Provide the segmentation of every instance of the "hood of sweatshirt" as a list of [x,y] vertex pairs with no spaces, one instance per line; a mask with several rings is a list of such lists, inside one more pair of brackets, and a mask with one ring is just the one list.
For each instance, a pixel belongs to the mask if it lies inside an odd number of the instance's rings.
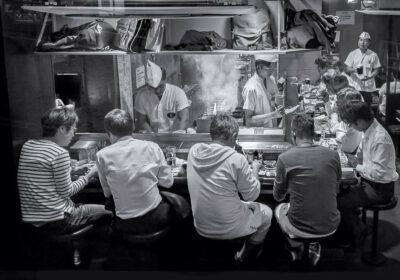
[[229,157],[236,153],[236,152],[233,148],[214,143],[208,144],[200,143],[193,146],[190,151],[188,159],[188,164],[192,165],[194,169],[198,170],[200,172],[204,172],[211,169],[214,169],[227,159]]

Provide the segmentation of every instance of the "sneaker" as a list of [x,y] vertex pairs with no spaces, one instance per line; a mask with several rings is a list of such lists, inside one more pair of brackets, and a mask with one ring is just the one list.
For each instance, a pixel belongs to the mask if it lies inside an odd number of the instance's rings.
[[309,250],[309,260],[311,265],[316,266],[320,259],[321,251],[321,245],[318,243],[310,243]]
[[258,259],[262,253],[263,251],[263,244],[251,245],[249,247],[249,245],[245,243],[241,250],[236,252],[234,258],[236,262],[243,263],[252,260]]
[[292,262],[298,261],[302,259],[303,255],[303,249],[304,251],[303,245],[302,245],[298,247],[290,247],[289,245],[285,244],[285,247],[286,251],[289,255]]

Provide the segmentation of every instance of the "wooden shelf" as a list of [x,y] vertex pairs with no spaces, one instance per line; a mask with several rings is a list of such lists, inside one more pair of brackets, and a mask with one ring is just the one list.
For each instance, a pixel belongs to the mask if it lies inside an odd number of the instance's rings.
[[145,18],[143,17],[159,18],[194,17],[199,16],[204,17],[209,16],[213,17],[217,16],[222,17],[232,17],[236,15],[247,14],[253,12],[255,8],[252,6],[199,6],[185,7],[181,6],[167,7],[101,7],[73,6],[75,7],[67,6],[29,6],[25,5],[21,7],[26,10],[44,13],[48,13],[57,15],[79,17],[88,17],[92,16],[103,17],[123,17],[128,16]]
[[356,10],[356,12],[357,12],[368,15],[400,15],[400,10]]
[[[169,50],[157,52],[143,52],[140,54],[145,54],[172,55],[182,55],[186,54],[195,55],[209,55],[232,54],[246,54],[250,55],[255,54],[284,54],[299,53],[315,51],[320,51],[317,49],[294,49],[280,50],[276,49],[266,50],[260,50],[252,51],[240,50],[224,49],[226,50],[204,51],[195,51],[173,50],[169,51]],[[128,53],[124,51],[118,50],[110,50],[106,51],[46,51],[44,52],[36,51],[35,54],[44,55],[120,55],[139,54],[137,53]]]

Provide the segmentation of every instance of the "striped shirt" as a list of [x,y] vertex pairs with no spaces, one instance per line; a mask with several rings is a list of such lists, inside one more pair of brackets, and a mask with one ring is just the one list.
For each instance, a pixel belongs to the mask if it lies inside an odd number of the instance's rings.
[[71,170],[70,159],[68,151],[53,142],[49,140],[39,139],[41,140],[29,140],[23,145],[20,156],[17,179],[21,205],[22,217],[23,221],[38,225],[52,221],[64,219],[64,212],[74,214],[75,206],[70,197],[79,192],[88,182],[86,178],[82,177],[72,183],[70,173]]

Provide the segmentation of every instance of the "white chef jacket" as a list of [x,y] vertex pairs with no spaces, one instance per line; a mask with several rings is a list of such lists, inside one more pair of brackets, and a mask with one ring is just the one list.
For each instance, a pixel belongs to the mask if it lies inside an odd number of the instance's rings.
[[174,130],[173,126],[177,118],[177,112],[189,107],[189,103],[184,91],[177,86],[166,83],[166,87],[161,99],[149,88],[144,88],[136,94],[134,107],[136,111],[148,117],[152,128],[158,128],[158,132],[165,132]]
[[[243,109],[253,111],[255,115],[259,115],[268,113],[272,112],[272,97],[278,94],[278,89],[273,76],[266,78],[266,88],[263,82],[263,78],[256,73],[247,81],[244,87],[242,92],[242,96],[244,101]],[[273,123],[271,119],[270,121],[266,122],[266,127],[273,127]]]
[[355,68],[359,65],[363,65],[363,74],[360,75],[356,73],[352,73],[351,77],[355,83],[355,89],[366,92],[371,92],[376,91],[375,78],[370,79],[366,81],[362,81],[360,80],[366,76],[371,76],[372,71],[377,68],[381,67],[379,59],[376,53],[368,49],[363,55],[360,49],[357,49],[350,52],[345,61],[345,65]]

